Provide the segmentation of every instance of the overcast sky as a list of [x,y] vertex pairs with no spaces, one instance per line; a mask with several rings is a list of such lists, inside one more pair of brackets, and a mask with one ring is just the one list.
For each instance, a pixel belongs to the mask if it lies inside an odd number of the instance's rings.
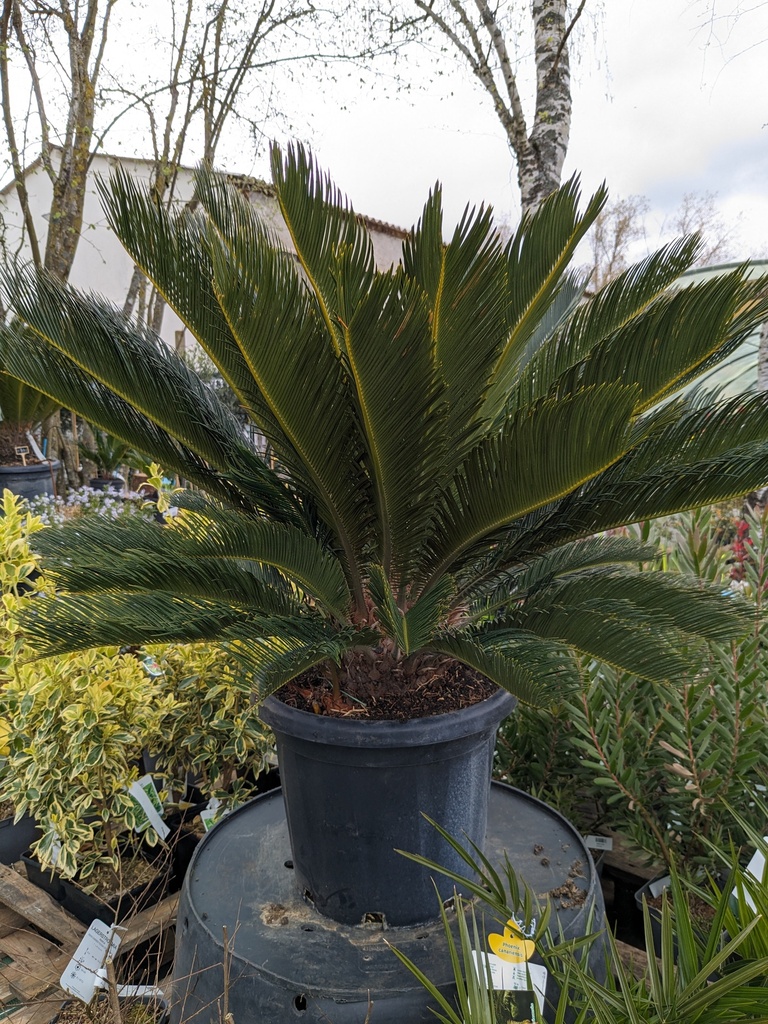
[[[601,37],[583,36],[580,45],[584,54],[574,67],[574,118],[566,174],[579,170],[586,188],[593,188],[605,177],[613,195],[644,194],[652,201],[651,232],[678,206],[685,191],[717,191],[721,211],[730,220],[742,217],[740,232],[744,255],[768,255],[768,3],[742,0],[715,0],[717,15],[744,7],[741,20],[724,18],[701,24],[709,0],[605,0],[606,13]],[[416,219],[431,184],[439,178],[443,183],[450,220],[456,220],[467,202],[490,201],[502,215],[515,222],[519,211],[514,167],[502,131],[486,96],[467,74],[457,73],[401,96],[375,87],[356,92],[347,110],[340,109],[338,90],[306,99],[316,153],[362,213],[409,227]]]

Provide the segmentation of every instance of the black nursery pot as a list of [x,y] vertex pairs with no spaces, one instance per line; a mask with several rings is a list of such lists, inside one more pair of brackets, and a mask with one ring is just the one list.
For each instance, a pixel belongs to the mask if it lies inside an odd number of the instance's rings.
[[19,860],[22,855],[40,835],[40,831],[35,820],[31,816],[24,814],[17,823],[11,817],[0,819],[0,863],[9,865]]
[[120,894],[105,900],[85,891],[75,880],[62,879],[63,895],[61,902],[64,907],[84,924],[89,925],[97,919],[107,924],[120,923],[128,917],[155,904],[170,892],[171,876],[169,869],[162,871],[159,875],[148,882],[140,884]]
[[47,893],[55,900],[61,902],[64,897],[64,889],[61,877],[52,869],[43,869],[40,863],[30,850],[26,850],[19,856],[24,864],[28,880]]
[[89,485],[91,489],[101,491],[113,491],[117,493],[122,493],[126,482],[120,477],[97,477],[89,479]]
[[[453,871],[466,873],[466,864],[423,817],[424,813],[465,844],[467,838],[482,848],[485,842],[493,749],[498,725],[515,707],[515,698],[503,690],[490,698],[461,711],[403,722],[339,719],[292,709],[272,696],[263,705],[261,716],[275,734],[296,882],[303,894],[321,913],[346,925],[383,920],[389,926],[407,926],[435,919],[436,899],[430,871],[396,853],[397,849],[421,855]],[[434,879],[443,900],[453,895],[453,882],[439,874]]]
[[51,463],[35,463],[24,466],[0,466],[0,494],[5,487],[20,497],[30,500],[42,495],[53,495],[55,477],[60,464],[57,459]]
[[84,890],[76,879],[63,878],[57,873],[50,870],[44,871],[35,857],[28,850],[22,857],[29,880],[47,892],[79,920],[87,925],[98,919],[107,924],[119,923],[127,917],[158,902],[172,891],[177,891],[183,879],[183,873],[191,857],[190,850],[181,871],[176,857],[160,845],[151,847],[139,841],[136,854],[158,867],[158,874],[153,878],[106,900]]

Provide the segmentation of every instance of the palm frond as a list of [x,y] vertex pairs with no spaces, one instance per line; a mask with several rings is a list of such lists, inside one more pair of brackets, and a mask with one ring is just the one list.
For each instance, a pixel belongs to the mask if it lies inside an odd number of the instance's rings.
[[632,411],[636,396],[635,388],[618,384],[590,388],[565,397],[540,400],[533,408],[519,412],[498,436],[492,437],[474,450],[455,482],[455,492],[446,498],[434,557],[432,582],[445,570],[451,570],[465,552],[489,539],[510,522],[563,496],[605,470],[625,453],[628,447]]
[[513,694],[520,702],[537,707],[551,706],[559,701],[566,692],[578,685],[577,667],[566,645],[525,630],[495,629],[491,626],[441,632],[429,641],[429,648],[458,660],[479,672]]
[[23,347],[10,344],[2,350],[8,363],[25,382],[51,396],[59,404],[72,408],[96,426],[121,439],[138,451],[149,452],[169,471],[175,472],[223,500],[236,505],[261,509],[279,520],[298,520],[299,508],[281,480],[256,454],[247,449],[239,431],[233,440],[250,472],[235,486],[196,452],[191,450],[130,403],[93,377],[40,337],[28,338]]
[[366,442],[368,471],[377,513],[381,561],[387,574],[400,579],[409,577],[428,533],[439,489],[448,479],[451,453],[445,431],[445,394],[437,375],[429,342],[429,313],[421,291],[398,272],[378,275],[368,295],[361,302],[344,334],[349,373],[354,386],[360,424]]
[[510,398],[516,408],[528,405],[547,394],[554,384],[570,369],[583,361],[596,346],[619,332],[670,288],[680,275],[692,265],[700,248],[697,237],[687,237],[670,243],[628,269],[588,301],[577,308],[560,331],[554,332],[549,343],[540,345],[532,359],[522,366]]
[[583,274],[570,272],[563,277],[559,288],[543,316],[516,358],[515,385],[501,414],[501,417],[511,415],[516,408],[532,404],[537,398],[542,397],[547,393],[548,387],[543,387],[540,374],[536,373],[536,381],[540,385],[538,393],[534,394],[520,386],[520,381],[525,379],[526,368],[544,351],[548,352],[557,347],[549,343],[560,327],[570,322],[579,307],[584,304],[585,279]]
[[[560,503],[553,515],[553,531],[583,535],[737,497],[752,489],[757,481],[768,482],[768,394],[753,393],[708,404],[703,400],[667,421],[657,420],[657,427],[628,455]],[[537,542],[549,540],[540,531]]]
[[[679,380],[677,390],[705,383],[719,367],[727,365],[727,361],[744,348],[746,342],[751,338],[753,346],[757,346],[755,335],[768,315],[768,296],[766,290],[768,275],[763,275],[760,279],[749,278],[749,264],[745,264],[734,273],[743,273],[745,277],[740,304],[729,325],[722,346],[709,357],[696,366]],[[733,371],[732,382],[738,376]],[[681,287],[688,287],[683,282]]]
[[[296,423],[285,422],[285,409],[274,389],[275,377],[265,376],[264,353],[293,352],[299,337],[322,343],[309,294],[292,257],[282,251],[274,234],[260,221],[250,204],[220,177],[203,167],[196,172],[196,190],[208,219],[185,212],[173,219],[121,171],[112,178],[110,190],[101,185],[102,197],[114,229],[133,256],[177,314],[185,322],[278,455],[298,481],[304,474],[327,503],[330,499],[315,475],[306,473],[308,454],[296,433]],[[322,367],[305,368],[300,351],[284,371],[304,372],[300,384],[317,381],[317,391],[304,408],[311,422],[307,433],[315,437],[318,425],[331,432],[348,406],[340,401],[343,379],[329,346],[329,356]],[[353,436],[348,419],[345,433],[336,433],[335,444],[340,448],[343,438]],[[349,488],[356,495],[367,483],[361,475]],[[254,350],[262,355],[262,363],[254,362]],[[351,454],[351,466],[356,464],[357,452]],[[349,520],[365,522],[360,515]],[[238,333],[231,318],[237,317]]]
[[[273,445],[279,448],[283,438],[250,373],[214,293],[207,227],[204,212],[186,210],[175,217],[157,202],[121,168],[110,175],[109,184],[97,180],[98,191],[110,225],[132,258],[181,320],[214,363],[241,403]],[[217,186],[211,174],[202,169],[196,179],[196,188],[215,211],[231,205],[233,189],[225,185]],[[239,230],[247,229],[253,222],[252,212],[248,211],[237,224]],[[219,204],[212,202],[215,194]]]
[[33,658],[54,656],[66,652],[104,646],[139,646],[154,643],[210,641],[242,648],[264,641],[273,647],[288,651],[300,647],[308,649],[313,646],[322,653],[320,660],[371,637],[348,627],[340,632],[319,616],[260,614],[216,601],[162,593],[116,593],[59,594],[54,598],[43,598],[23,616],[23,626],[30,642],[25,654]]
[[[191,453],[189,479],[194,479],[195,472],[211,477],[208,466],[225,475],[230,466],[248,467],[262,487],[269,478],[274,498],[282,493],[282,502],[288,506],[287,494],[275,475],[267,472],[261,459],[246,446],[238,421],[181,358],[150,331],[130,323],[108,302],[79,295],[46,275],[26,271],[6,283],[18,309],[37,336],[38,344],[29,338],[24,345],[5,345],[2,357],[21,379],[31,378],[33,370],[39,386],[54,397],[71,392],[67,403],[99,426],[140,450],[168,457],[178,466],[183,454]],[[110,421],[98,410],[106,406],[111,414]],[[137,430],[154,424],[142,437]],[[123,423],[116,419],[118,412],[124,412]],[[57,359],[50,352],[58,353],[65,358]],[[129,419],[133,430],[125,429]]]
[[447,431],[458,460],[476,438],[481,425],[478,414],[492,368],[507,337],[506,265],[490,209],[466,210],[449,243],[443,244],[441,191],[438,185],[430,194],[419,222],[403,245],[403,267],[407,276],[417,282],[427,296],[431,312],[431,334],[434,346],[434,358],[445,384],[447,400]]
[[226,564],[246,566],[250,570],[253,564],[273,568],[292,585],[311,598],[315,606],[343,621],[348,615],[351,598],[342,567],[335,555],[322,547],[316,539],[291,526],[272,522],[262,517],[246,517],[226,509],[215,509],[208,505],[204,509],[180,515],[174,522],[174,533],[180,536],[180,544],[191,557],[212,563],[220,562],[224,573]]
[[686,287],[668,291],[602,343],[592,348],[586,361],[578,364],[557,381],[557,387],[566,391],[598,381],[631,380],[639,384],[638,412],[646,411],[727,356],[768,316],[768,299],[759,298],[766,286],[765,279],[746,283],[743,269]]
[[607,192],[604,185],[592,196],[583,214],[579,214],[580,187],[578,178],[574,177],[544,201],[533,215],[525,218],[507,246],[508,314],[509,334],[494,367],[484,405],[484,417],[491,422],[497,420],[515,383],[518,361],[561,288],[572,284],[569,266],[575,250],[606,202]]
[[292,240],[297,257],[317,298],[328,333],[334,340],[337,353],[343,352],[343,326],[349,323],[360,301],[370,288],[374,272],[373,248],[368,232],[329,177],[321,172],[316,162],[300,144],[289,145],[284,155],[276,145],[270,150],[273,181],[281,213]]
[[[115,524],[96,518],[78,520],[44,532],[35,547],[46,557],[46,572],[54,584],[76,594],[106,591],[163,592],[205,598],[276,615],[302,614],[301,594],[311,596],[340,620],[346,617],[349,594],[339,562],[303,532],[258,518],[249,519],[221,511],[215,519],[194,513],[182,513],[168,526],[127,516]],[[266,565],[279,572],[271,578],[256,571]]]
[[748,622],[739,601],[723,601],[719,589],[678,575],[658,572],[638,573],[603,568],[574,577],[566,577],[531,595],[519,606],[510,605],[502,622],[518,629],[527,630],[545,638],[554,639],[596,659],[656,681],[685,676],[695,667],[701,640],[730,641],[748,629]]
[[459,594],[461,601],[477,601],[474,618],[488,614],[516,599],[521,599],[561,577],[597,567],[652,562],[660,556],[655,545],[640,542],[632,538],[619,536],[600,536],[581,539],[528,559],[522,564],[518,563],[508,568],[504,567],[504,547],[499,544],[489,556],[485,573],[476,562],[478,571],[473,576],[471,587]]
[[227,629],[242,619],[251,622],[248,615],[226,603],[157,593],[151,594],[114,593],[59,595],[54,598],[39,598],[22,619],[22,624],[29,641],[25,653],[34,658],[54,656],[73,651],[105,646],[141,645],[147,643],[214,641],[224,639]]
[[435,587],[405,611],[400,608],[383,568],[373,564],[369,569],[369,591],[380,622],[386,631],[396,642],[401,652],[406,655],[426,646],[442,622],[454,592],[453,580],[446,575]]
[[[37,426],[60,407],[59,403],[42,392],[35,389],[7,373],[6,368],[0,355],[0,420],[16,424]],[[29,333],[22,324],[7,325],[0,322],[0,352],[6,350],[9,345],[24,345]]]
[[288,442],[279,453],[286,468],[313,496],[326,519],[333,528],[345,558],[356,600],[362,605],[359,564],[370,531],[370,484],[362,468],[363,447],[349,398],[349,384],[321,321],[312,312],[309,296],[289,258],[254,239],[240,236],[224,240],[211,233],[212,269],[215,290],[232,332],[275,422]]

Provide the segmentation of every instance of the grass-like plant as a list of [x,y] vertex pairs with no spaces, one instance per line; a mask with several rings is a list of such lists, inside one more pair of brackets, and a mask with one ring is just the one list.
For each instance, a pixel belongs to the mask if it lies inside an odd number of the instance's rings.
[[[22,458],[16,454],[15,448],[20,447],[30,448],[27,433],[39,431],[42,422],[60,407],[60,403],[42,392],[27,385],[10,375],[0,365],[0,464],[9,465],[22,465]],[[34,454],[28,457],[34,460]]]
[[94,433],[94,447],[91,448],[81,442],[78,446],[81,455],[95,464],[97,468],[97,475],[99,479],[113,479],[119,467],[125,463],[134,461],[135,457],[130,445],[123,442],[104,431],[96,429]]
[[[661,954],[657,961],[648,906],[644,906],[645,970],[637,974],[624,965],[612,934],[593,933],[564,941],[556,933],[547,901],[541,905],[508,861],[500,872],[476,851],[468,851],[441,830],[470,868],[465,878],[450,872],[460,894],[455,901],[457,920],[442,908],[444,934],[456,984],[455,1004],[424,973],[395,947],[394,952],[424,986],[436,1005],[435,1016],[445,1024],[506,1024],[500,992],[494,995],[490,970],[482,971],[483,955],[489,951],[486,921],[489,915],[494,928],[508,919],[529,920],[535,904],[540,922],[535,934],[536,950],[554,981],[554,1001],[546,1007],[546,1019],[554,1024],[588,1024],[734,1024],[738,1021],[763,1022],[768,1018],[768,948],[765,944],[766,930],[761,913],[748,903],[747,893],[760,893],[757,884],[734,865],[725,892],[710,891],[714,914],[705,934],[690,912],[689,891],[672,865],[669,898],[661,906]],[[605,943],[607,973],[588,952],[594,942]],[[446,873],[437,863],[428,863],[433,871]],[[474,905],[466,901],[469,894],[477,899]],[[535,1024],[543,1024],[544,1016],[537,1015]],[[765,909],[764,893],[759,907]]]

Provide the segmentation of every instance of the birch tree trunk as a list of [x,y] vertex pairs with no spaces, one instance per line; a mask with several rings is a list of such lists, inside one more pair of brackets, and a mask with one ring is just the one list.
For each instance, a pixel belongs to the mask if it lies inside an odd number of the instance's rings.
[[[11,150],[17,189],[34,262],[65,283],[70,275],[82,228],[87,176],[93,139],[96,89],[108,36],[110,17],[116,0],[60,0],[55,7],[16,0],[4,0],[1,23],[4,67],[2,87],[3,122]],[[16,143],[12,97],[6,81],[8,49],[12,44],[20,53],[26,68],[31,105],[23,128],[26,138],[32,117],[36,120],[41,146],[41,163],[52,185],[45,249],[42,258],[35,227],[28,215],[22,162]],[[77,437],[64,438],[60,413],[54,413],[43,425],[49,452],[62,461],[67,486],[80,484]],[[56,39],[59,67],[69,73],[59,75],[65,99],[64,123],[55,124],[50,120],[43,82],[50,53],[40,54],[37,49],[41,37],[51,47]]]
[[768,321],[762,324],[758,346],[757,367],[757,387],[759,391],[768,391]]
[[532,0],[531,11],[534,27],[536,71],[536,104],[530,132],[513,150],[516,156],[518,179],[523,211],[533,210],[545,198],[559,187],[570,138],[572,108],[570,62],[568,39],[572,25],[567,24],[567,0]]
[[[517,175],[523,212],[529,212],[559,186],[570,137],[572,102],[571,96],[570,47],[572,30],[584,11],[588,0],[582,0],[570,16],[568,0],[531,0],[530,5],[536,73],[536,92],[533,112],[527,118],[518,82],[517,62],[510,48],[517,29],[506,8],[483,0],[411,0],[421,14],[420,22],[431,30],[437,39],[447,40],[453,50],[470,68],[490,97],[517,165]],[[401,11],[400,18],[393,18],[394,29],[413,33],[414,25]]]

